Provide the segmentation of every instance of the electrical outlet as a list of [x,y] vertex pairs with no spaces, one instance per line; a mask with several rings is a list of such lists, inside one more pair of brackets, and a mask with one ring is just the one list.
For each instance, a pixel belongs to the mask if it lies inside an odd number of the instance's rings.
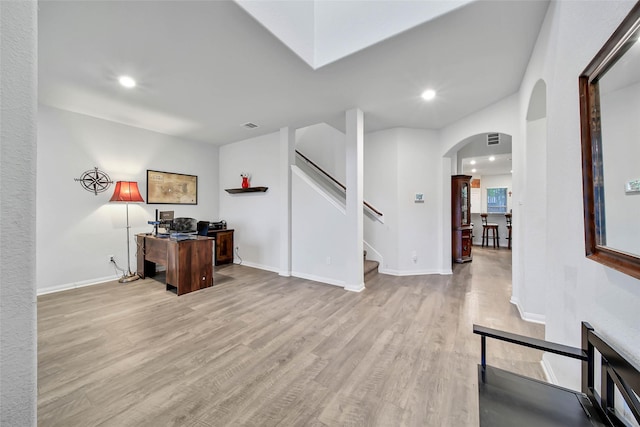
[[109,262],[110,263],[115,261],[114,259],[114,255],[107,255],[107,262]]
[[329,265],[331,264],[331,258],[332,257],[328,256],[326,258],[326,264]]
[[413,251],[411,255],[411,258],[414,263],[418,262],[417,261],[417,252],[415,251]]

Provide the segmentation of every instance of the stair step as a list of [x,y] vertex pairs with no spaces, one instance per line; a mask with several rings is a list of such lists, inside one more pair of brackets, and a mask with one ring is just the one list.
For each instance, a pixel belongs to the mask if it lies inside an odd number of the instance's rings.
[[365,260],[364,263],[364,274],[365,278],[372,276],[378,273],[379,262],[377,261],[369,260]]

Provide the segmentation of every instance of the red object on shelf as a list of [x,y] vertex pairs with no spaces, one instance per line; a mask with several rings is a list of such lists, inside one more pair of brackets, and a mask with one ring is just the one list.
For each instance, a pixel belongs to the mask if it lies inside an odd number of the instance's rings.
[[247,176],[243,176],[242,178],[242,182],[241,187],[244,188],[249,188],[249,178]]

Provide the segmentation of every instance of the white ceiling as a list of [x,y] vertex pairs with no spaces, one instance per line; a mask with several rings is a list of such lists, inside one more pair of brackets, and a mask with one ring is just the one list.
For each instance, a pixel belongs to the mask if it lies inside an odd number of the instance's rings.
[[[227,1],[40,1],[39,6],[39,99],[44,104],[188,139],[224,144],[275,131],[284,126],[298,127],[323,122],[344,130],[344,110],[357,107],[364,111],[366,132],[393,127],[438,129],[517,91],[548,5],[548,1],[482,1],[474,2],[315,70],[235,3]],[[119,74],[129,74],[139,82],[136,88],[127,91],[116,83]],[[436,100],[426,104],[419,96],[427,86],[439,91]],[[241,126],[248,121],[260,126],[250,130]]]
[[[457,152],[459,173],[470,175],[477,177],[483,176],[511,174],[512,166],[512,136],[505,134],[499,134],[499,143],[495,145],[489,145],[487,141],[489,134],[485,133],[471,136],[465,140],[466,144]],[[495,160],[489,160],[492,156]],[[473,160],[476,164],[470,164]]]
[[314,69],[326,65],[439,16],[471,2],[472,0],[387,1],[266,0],[234,0]]
[[[483,176],[511,174],[512,166],[512,156],[510,152],[509,154],[498,154],[491,156],[478,156],[471,158],[466,158],[462,160],[462,174],[471,175],[477,177]],[[471,161],[475,161],[475,164],[471,165]],[[495,160],[489,160],[492,156]]]

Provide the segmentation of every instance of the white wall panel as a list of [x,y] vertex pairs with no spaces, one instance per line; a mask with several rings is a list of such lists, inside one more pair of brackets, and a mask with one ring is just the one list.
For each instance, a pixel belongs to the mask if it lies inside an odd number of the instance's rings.
[[292,275],[344,287],[347,275],[346,257],[347,253],[347,220],[344,201],[335,200],[314,183],[312,179],[294,165],[292,176]]

